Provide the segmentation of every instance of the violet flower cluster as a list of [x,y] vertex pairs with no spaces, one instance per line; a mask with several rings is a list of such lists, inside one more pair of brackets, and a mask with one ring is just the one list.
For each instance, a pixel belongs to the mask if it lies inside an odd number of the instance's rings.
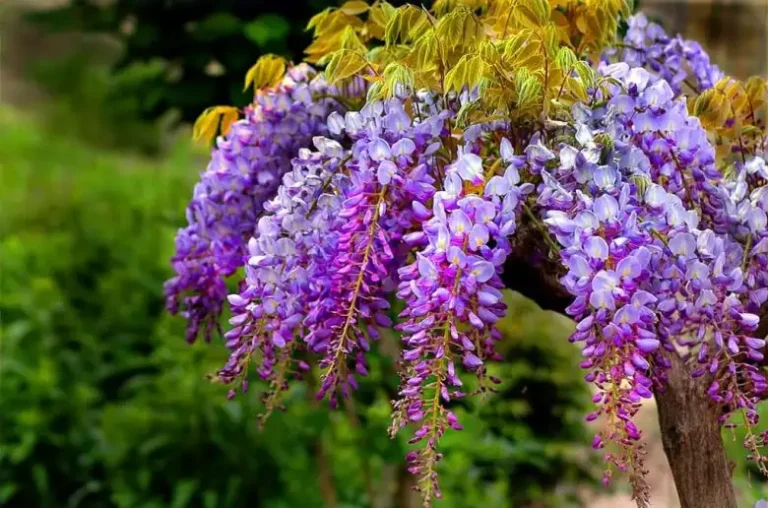
[[[316,365],[321,379],[316,395],[334,406],[351,394],[368,370],[367,355],[384,328],[401,334],[400,386],[394,408],[391,435],[410,425],[414,430],[407,462],[427,502],[441,496],[437,478],[440,439],[449,429],[462,429],[455,403],[475,384],[480,393],[499,381],[488,372],[488,363],[501,359],[494,346],[502,337],[496,325],[504,316],[502,269],[513,250],[519,228],[540,235],[548,255],[561,262],[560,283],[574,299],[565,311],[577,324],[569,340],[580,345],[585,380],[595,386],[594,409],[586,418],[600,423],[592,445],[605,453],[607,483],[615,470],[629,472],[639,504],[648,503],[642,437],[634,418],[643,400],[664,389],[668,370],[678,358],[721,410],[720,422],[728,425],[739,415],[749,430],[747,449],[762,466],[759,448],[768,436],[753,434],[758,418],[756,403],[768,394],[768,381],[759,367],[766,341],[757,336],[758,314],[768,299],[768,171],[764,152],[743,153],[743,160],[718,168],[714,147],[698,119],[689,114],[681,89],[685,82],[702,91],[722,77],[697,44],[667,35],[641,15],[631,18],[620,63],[601,62],[588,102],[575,104],[568,122],[538,122],[519,127],[497,117],[458,129],[459,111],[478,96],[479,90],[441,96],[402,90],[393,99],[367,102],[359,111],[347,110],[328,96],[332,91],[306,67],[294,68],[276,90],[259,93],[243,119],[220,139],[188,211],[190,225],[179,233],[174,264],[178,276],[167,284],[168,307],[188,317],[188,339],[214,331],[226,297],[233,311],[225,337],[231,358],[213,377],[245,392],[250,365],[269,386],[265,394],[267,414],[277,407],[290,380]],[[237,293],[228,296],[224,279],[243,266],[246,273]],[[396,299],[405,307],[397,317],[391,309]],[[360,82],[344,93],[361,96]]]
[[[412,207],[423,224],[407,239],[409,244],[417,247],[414,261],[399,270],[400,280],[397,296],[405,301],[407,307],[399,316],[403,320],[396,328],[404,334],[403,380],[395,410],[392,433],[411,422],[419,425],[410,443],[423,443],[423,447],[408,454],[409,470],[420,477],[419,486],[426,500],[440,497],[436,468],[441,456],[437,449],[438,440],[448,428],[461,429],[457,416],[447,407],[451,400],[463,397],[462,382],[458,376],[459,368],[475,373],[482,381],[486,374],[485,361],[500,359],[494,350],[494,343],[502,337],[495,325],[506,311],[501,292],[503,285],[498,275],[511,248],[507,238],[514,233],[522,202],[534,186],[521,183],[517,159],[508,140],[502,138],[499,155],[484,159],[467,149],[447,168],[442,190],[434,194],[431,209],[416,201]],[[502,174],[486,178],[486,173],[495,166],[504,169]],[[476,186],[484,187],[484,192],[475,191]]]
[[684,39],[679,35],[670,38],[659,24],[649,22],[644,14],[640,13],[628,18],[629,27],[624,40],[623,61],[634,67],[644,67],[657,74],[668,82],[676,95],[681,93],[684,85],[690,86],[693,92],[699,92],[713,87],[724,75],[717,65],[710,62],[710,58],[698,42]]
[[436,140],[445,135],[445,114],[437,113],[422,120],[413,121],[401,100],[395,99],[382,103],[373,103],[356,112],[348,113],[343,121],[339,115],[328,119],[333,131],[343,131],[352,140],[351,155],[343,167],[349,184],[338,192],[342,202],[337,226],[338,242],[331,255],[324,259],[325,272],[314,281],[323,288],[315,295],[315,302],[307,316],[308,333],[305,339],[311,351],[322,355],[320,366],[323,372],[318,397],[328,396],[333,406],[339,394],[347,396],[357,384],[356,377],[368,373],[364,355],[370,349],[370,341],[378,338],[378,326],[390,327],[392,322],[388,314],[390,304],[386,297],[395,287],[397,277],[396,266],[403,261],[403,237],[418,219],[410,204],[427,202],[434,194],[434,152],[439,146]]
[[[327,134],[326,117],[340,106],[338,102],[326,96],[334,92],[310,66],[303,64],[290,69],[284,79],[275,89],[257,92],[253,103],[244,110],[244,118],[234,123],[228,134],[217,139],[207,168],[196,187],[187,211],[188,226],[179,231],[176,240],[176,253],[172,261],[176,276],[167,282],[165,288],[167,307],[173,314],[179,312],[188,320],[187,340],[192,342],[201,334],[208,340],[216,329],[227,292],[225,279],[241,267],[247,241],[256,231],[255,227],[265,201],[274,194],[298,149],[309,144],[313,136]],[[351,93],[362,93],[358,84],[349,88]]]
[[[682,99],[676,99],[668,82],[622,62],[602,68],[602,73],[622,83],[611,89],[605,108],[575,110],[574,145],[561,145],[554,152],[539,144],[527,148],[532,172],[541,174],[538,199],[547,225],[562,248],[559,255],[568,271],[561,282],[576,298],[567,311],[579,323],[570,340],[584,343],[582,367],[589,371],[585,379],[596,384],[598,409],[586,418],[591,421],[602,417],[607,426],[595,436],[594,448],[602,448],[606,442],[620,443],[620,451],[605,456],[621,470],[632,470],[632,478],[643,478],[641,435],[632,419],[642,399],[651,397],[653,390],[662,388],[670,363],[666,355],[682,350],[693,364],[692,377],[711,376],[708,395],[723,408],[721,422],[725,422],[734,412],[742,412],[751,427],[757,423],[755,404],[768,387],[765,376],[755,364],[763,358],[764,340],[754,337],[758,321],[757,310],[768,295],[759,274],[766,242],[750,250],[750,230],[761,237],[765,234],[765,212],[757,203],[762,190],[753,191],[754,201],[745,200],[745,186],[726,182],[714,166],[714,151],[697,119],[688,116]],[[634,496],[647,501],[647,488],[639,481]],[[754,265],[754,275],[745,280],[744,270]],[[752,172],[761,171],[762,165],[752,162]]]
[[314,139],[315,151],[303,148],[292,162],[292,170],[284,175],[276,196],[264,205],[265,214],[258,220],[257,235],[249,240],[244,284],[241,292],[228,297],[233,313],[230,323],[233,327],[224,335],[231,353],[228,363],[216,373],[216,379],[227,384],[240,381],[244,392],[247,388],[247,372],[249,365],[258,360],[258,375],[271,384],[265,400],[268,413],[273,410],[290,377],[306,369],[306,364],[299,355],[305,347],[296,337],[305,334],[305,321],[308,296],[322,291],[315,282],[324,269],[324,258],[338,245],[338,236],[330,228],[337,222],[342,200],[326,192],[329,186],[344,187],[346,177],[338,171],[347,153],[337,141],[318,136]]

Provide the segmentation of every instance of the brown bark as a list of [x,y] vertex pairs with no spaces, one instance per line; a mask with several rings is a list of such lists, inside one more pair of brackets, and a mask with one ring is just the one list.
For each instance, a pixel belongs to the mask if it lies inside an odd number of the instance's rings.
[[706,396],[706,385],[690,377],[688,370],[679,356],[671,357],[672,367],[668,373],[669,381],[664,390],[656,392],[656,397],[663,447],[671,468],[682,508],[738,508],[731,480],[731,469],[725,454],[718,417],[717,409]]
[[[731,470],[725,455],[720,428],[717,422],[717,409],[707,398],[703,381],[691,379],[687,368],[678,355],[669,358],[673,365],[668,374],[669,382],[665,389],[656,393],[656,399],[663,444],[673,475],[682,508],[737,508],[736,500],[731,480]],[[517,256],[509,259],[505,266],[503,279],[506,286],[537,302],[544,309],[564,313],[566,307],[572,300],[558,282],[558,267],[545,257],[537,262],[528,261],[541,251],[541,237],[534,232],[521,231],[524,240],[516,246]]]

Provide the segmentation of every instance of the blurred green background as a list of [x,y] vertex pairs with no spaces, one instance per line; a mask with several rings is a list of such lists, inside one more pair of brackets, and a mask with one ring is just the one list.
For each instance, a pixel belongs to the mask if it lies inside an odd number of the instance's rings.
[[[287,412],[275,414],[261,432],[256,425],[259,387],[228,402],[225,388],[204,380],[227,356],[222,343],[185,345],[182,319],[168,316],[163,309],[162,284],[169,276],[175,230],[184,224],[184,208],[208,154],[190,143],[188,123],[212,104],[246,104],[241,77],[261,52],[274,52],[299,60],[309,37],[302,29],[310,15],[335,2],[327,0],[256,1],[158,0],[27,1],[0,7],[3,61],[0,115],[0,259],[3,268],[0,283],[0,507],[343,507],[408,508],[420,505],[402,461],[408,446],[388,438],[389,400],[397,382],[390,356],[374,352],[371,371],[349,411],[330,412],[299,384],[287,395]],[[590,431],[582,424],[590,395],[577,366],[578,354],[566,340],[571,324],[510,293],[510,316],[502,323],[504,363],[493,367],[504,381],[498,394],[464,404],[458,410],[467,430],[446,436],[441,470],[446,508],[598,506],[594,492],[599,489],[600,457],[589,449]],[[761,486],[742,464],[738,468],[744,491],[758,496]],[[622,506],[618,497],[604,506]]]

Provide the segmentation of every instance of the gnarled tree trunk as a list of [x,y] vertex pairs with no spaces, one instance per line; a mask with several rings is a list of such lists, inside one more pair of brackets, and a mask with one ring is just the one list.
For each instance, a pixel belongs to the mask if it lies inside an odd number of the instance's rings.
[[670,355],[672,366],[668,373],[668,383],[664,390],[655,393],[663,446],[671,468],[682,508],[738,508],[731,480],[731,469],[726,457],[715,407],[705,393],[706,385],[691,378],[687,368],[679,357]]

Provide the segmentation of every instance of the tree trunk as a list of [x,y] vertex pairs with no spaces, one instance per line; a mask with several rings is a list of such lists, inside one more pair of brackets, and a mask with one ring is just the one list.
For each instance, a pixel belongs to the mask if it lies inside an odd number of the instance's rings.
[[731,470],[725,454],[716,409],[705,394],[705,385],[690,377],[688,370],[678,356],[670,357],[673,366],[668,373],[669,381],[662,391],[656,392],[656,397],[663,447],[671,468],[682,508],[738,508],[731,480]]

